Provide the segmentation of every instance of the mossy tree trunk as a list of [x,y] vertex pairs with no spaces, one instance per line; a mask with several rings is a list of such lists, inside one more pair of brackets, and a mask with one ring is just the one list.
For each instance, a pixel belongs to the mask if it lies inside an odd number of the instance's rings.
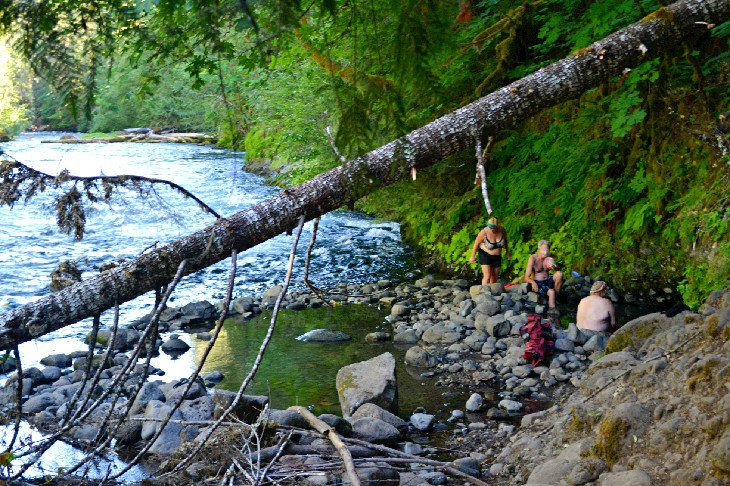
[[687,0],[672,4],[570,56],[494,92],[407,135],[300,185],[285,190],[276,196],[227,218],[220,219],[213,225],[148,253],[133,261],[0,316],[0,349],[11,349],[16,345],[99,313],[164,285],[172,279],[181,261],[187,259],[186,273],[190,274],[228,257],[233,249],[243,251],[294,227],[300,214],[309,220],[349,203],[377,189],[406,177],[413,168],[424,168],[474,145],[477,136],[484,137],[510,127],[558,103],[575,98],[609,78],[707,32],[709,24],[717,24],[730,19],[730,0]]

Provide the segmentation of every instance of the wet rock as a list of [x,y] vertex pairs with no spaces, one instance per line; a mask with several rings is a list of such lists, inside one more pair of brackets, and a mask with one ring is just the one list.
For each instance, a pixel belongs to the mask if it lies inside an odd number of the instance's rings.
[[414,413],[410,418],[410,422],[414,428],[420,431],[426,431],[431,429],[435,421],[435,416],[433,415],[422,413]]
[[430,368],[434,367],[439,363],[436,357],[428,351],[418,346],[413,346],[406,352],[405,359],[406,364],[419,368]]
[[343,342],[351,340],[350,336],[343,332],[338,330],[320,329],[315,329],[297,337],[296,339],[303,342]]
[[340,402],[344,417],[350,417],[355,410],[365,403],[373,403],[389,411],[396,411],[396,395],[395,360],[391,353],[385,353],[372,359],[343,367],[337,372],[336,385]]
[[187,400],[182,402],[179,409],[186,421],[196,422],[203,421],[208,421],[212,419],[215,405],[211,396],[207,396],[207,395],[193,400]]
[[[112,349],[118,351],[126,351],[131,349],[136,345],[139,340],[141,335],[137,330],[129,328],[120,328],[117,331],[113,344]],[[103,329],[98,331],[95,344],[107,347],[112,336],[112,331],[108,329]],[[85,336],[85,343],[88,344],[91,338],[91,332]]]
[[400,431],[406,431],[408,424],[408,422],[376,405],[372,403],[365,403],[352,414],[352,419],[354,420],[367,417],[376,418],[396,427]]
[[364,417],[352,421],[353,437],[373,443],[386,444],[391,444],[397,442],[401,435],[397,428],[381,420],[371,417]]
[[207,383],[211,383],[216,384],[222,382],[225,377],[224,373],[218,370],[217,370],[201,374],[201,378]]
[[[160,382],[150,382],[148,381],[143,384],[136,398],[131,410],[132,414],[140,413],[144,410],[149,402],[153,400],[164,402],[166,397],[160,388]],[[130,393],[133,390],[129,390]]]
[[248,296],[246,297],[241,297],[233,300],[231,307],[233,312],[239,314],[244,314],[248,312],[252,312],[254,308],[254,301],[253,297]]
[[373,332],[365,335],[365,341],[369,343],[384,342],[390,340],[390,334],[385,332]]
[[598,351],[604,351],[609,337],[601,334],[595,334],[587,340],[583,346],[583,348],[586,352],[590,353]]
[[443,472],[439,471],[434,471],[430,472],[425,472],[420,475],[427,483],[431,485],[440,486],[448,484],[448,477]]
[[65,368],[71,366],[72,360],[70,356],[66,354],[55,354],[47,356],[41,359],[40,363],[46,366],[53,366],[61,368]]
[[182,354],[186,352],[190,349],[189,345],[178,337],[173,334],[167,341],[162,344],[161,349],[166,353],[172,355],[178,355]]
[[[400,480],[400,476],[396,470],[388,466],[378,466],[376,467],[356,467],[356,473],[362,486],[375,486],[393,484],[398,484]],[[345,486],[350,484],[347,474],[342,474],[342,484]]]

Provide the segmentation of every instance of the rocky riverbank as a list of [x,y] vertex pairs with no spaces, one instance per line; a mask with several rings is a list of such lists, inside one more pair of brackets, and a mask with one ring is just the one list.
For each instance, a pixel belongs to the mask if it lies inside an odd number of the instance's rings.
[[202,133],[177,132],[171,131],[156,131],[150,128],[129,128],[119,132],[96,137],[83,138],[73,134],[64,135],[55,140],[42,140],[41,143],[79,144],[100,143],[117,143],[121,142],[140,143],[180,143],[203,144],[212,144],[216,142],[216,137]]
[[[555,357],[535,367],[523,360],[524,344],[519,330],[530,312],[543,312],[544,303],[524,285],[470,286],[466,280],[439,280],[427,276],[412,283],[393,284],[387,280],[361,286],[343,284],[321,296],[304,290],[286,295],[285,309],[298,310],[330,304],[358,303],[390,306],[387,329],[368,334],[367,342],[391,339],[408,349],[406,359],[414,373],[438,379],[437,386],[472,391],[471,397],[444,417],[426,409],[398,410],[394,357],[388,353],[341,369],[336,382],[343,418],[327,414],[319,417],[343,434],[357,440],[396,448],[411,461],[405,471],[388,460],[357,466],[374,481],[399,479],[404,484],[445,484],[454,469],[473,478],[484,478],[506,484],[594,484],[602,473],[601,485],[613,484],[634,469],[633,477],[670,480],[666,461],[683,462],[690,451],[679,451],[647,467],[649,450],[638,445],[672,449],[668,436],[655,430],[674,428],[718,430],[691,441],[698,460],[711,458],[713,467],[688,469],[682,478],[700,478],[696,484],[718,485],[727,471],[727,434],[729,396],[724,394],[729,359],[727,347],[730,294],[714,294],[699,314],[684,312],[671,319],[657,313],[629,322],[611,337],[579,331],[573,323],[557,332]],[[160,432],[149,453],[169,457],[186,448],[234,402],[235,393],[214,389],[223,376],[213,371],[190,384],[185,379],[165,383],[148,379],[135,397],[135,380],[144,371],[139,363],[120,389],[120,396],[113,405],[111,390],[150,317],[126,325],[110,345],[110,331],[100,331],[96,346],[114,351],[94,355],[92,370],[101,367],[91,395],[101,403],[84,421],[66,431],[67,437],[80,445],[110,432],[129,406],[131,417],[114,432],[116,448],[139,447]],[[86,353],[46,356],[43,369],[30,368],[22,373],[23,412],[30,422],[52,433],[69,410],[69,403],[84,384]],[[302,454],[309,456],[307,482],[325,485],[343,474],[325,466],[334,452],[327,442],[300,430],[290,439],[279,464],[297,465]],[[163,311],[160,326],[162,332],[190,332],[205,340],[220,307],[202,301]],[[272,306],[282,289],[276,286],[259,297],[243,297],[232,302],[231,311],[245,320]],[[260,412],[267,408],[268,397],[245,395],[232,412],[238,420],[261,423]],[[275,430],[306,429],[310,427],[296,411],[269,410],[264,419]],[[444,438],[455,451],[446,463],[433,463],[443,452],[422,441],[433,432]],[[173,334],[153,346],[167,353],[185,353],[189,346]],[[216,473],[210,464],[195,463],[187,469],[185,481],[198,481]],[[695,333],[690,354],[680,359],[660,356]],[[6,415],[12,413],[15,389],[7,385],[1,393]],[[315,341],[347,339],[335,330],[320,330]],[[183,400],[170,423],[161,430],[161,421],[182,396]],[[378,453],[354,447],[357,462]],[[685,398],[693,402],[688,414],[678,412]],[[216,432],[213,443],[221,444],[228,431]],[[722,404],[723,410],[708,410],[712,404]],[[560,425],[543,433],[547,423]],[[573,285],[578,296],[585,285]],[[560,458],[551,462],[550,456],[561,452]],[[625,372],[615,385],[610,381]],[[655,386],[666,385],[660,393]]]

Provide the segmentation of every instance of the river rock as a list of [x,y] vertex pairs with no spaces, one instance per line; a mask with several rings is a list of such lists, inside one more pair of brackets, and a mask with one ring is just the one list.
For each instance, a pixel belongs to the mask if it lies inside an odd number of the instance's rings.
[[433,415],[422,413],[414,413],[410,418],[410,422],[416,430],[422,431],[426,431],[432,428],[435,421],[435,416]]
[[481,395],[477,393],[473,393],[467,401],[465,407],[467,411],[472,412],[478,412],[483,408],[484,404],[484,400]]
[[[141,335],[137,330],[129,328],[121,328],[117,330],[112,349],[119,351],[124,351],[132,349],[139,340]],[[96,340],[97,344],[106,347],[111,339],[112,331],[108,329],[103,329],[98,331]],[[84,341],[88,344],[91,337],[91,333],[88,333]]]
[[168,354],[174,354],[179,355],[184,353],[190,349],[190,346],[176,335],[172,335],[161,347],[162,351]]
[[391,444],[397,442],[401,436],[400,432],[393,426],[381,420],[371,417],[364,417],[352,421],[353,437],[369,442],[381,444]]
[[309,425],[306,419],[299,413],[289,410],[282,410],[272,409],[270,412],[269,419],[272,423],[288,426],[308,429]]
[[262,306],[269,308],[273,308],[276,301],[279,296],[283,290],[283,285],[277,285],[265,291],[262,297]]
[[55,366],[61,368],[65,368],[71,366],[72,360],[70,356],[66,354],[55,354],[44,357],[40,362],[46,366]]
[[504,409],[509,412],[513,413],[517,412],[522,409],[522,403],[512,400],[504,399],[499,402],[499,407]]
[[369,333],[365,336],[365,340],[367,343],[371,343],[384,342],[390,340],[390,333],[382,332],[378,331],[380,332],[375,332]]
[[474,477],[480,477],[480,467],[479,462],[477,459],[470,457],[455,459],[452,464],[453,464],[455,468],[461,471]]
[[221,382],[225,377],[224,373],[218,370],[217,370],[201,374],[201,377],[206,383],[217,384]]
[[460,340],[462,334],[456,330],[454,324],[450,323],[439,323],[427,329],[420,338],[425,342],[423,343],[432,344],[442,344],[446,345],[454,343]]
[[[363,486],[369,486],[394,484],[399,484],[400,478],[399,473],[391,467],[386,465],[363,467],[366,465],[356,467],[356,473],[360,481]],[[341,478],[341,482],[335,482],[334,484],[350,485],[347,474],[342,474]]]
[[405,356],[405,363],[408,365],[420,368],[431,368],[436,366],[438,362],[436,357],[428,351],[418,346],[414,346],[409,348]]
[[594,481],[598,478],[600,474],[608,468],[607,464],[599,458],[595,457],[585,457],[580,459],[567,476],[565,480],[569,485],[576,486],[583,485],[589,482]]
[[[581,459],[580,453],[584,450],[585,446],[582,442],[576,442],[569,445],[563,449],[557,457],[546,461],[536,466],[532,471],[527,481],[526,485],[549,484],[562,484],[563,479],[571,472]],[[623,483],[626,485],[633,483]]]
[[582,347],[586,352],[591,353],[597,351],[604,351],[608,340],[608,336],[602,334],[596,333],[586,341]]
[[[176,401],[180,398],[187,387],[189,380],[186,378],[180,380],[174,381],[160,385],[160,389],[165,396],[167,402]],[[185,400],[192,400],[198,398],[207,394],[207,390],[201,378],[197,378],[185,395]]]
[[559,338],[561,339],[556,339],[555,344],[555,350],[563,352],[573,352],[575,348],[573,341],[567,338]]
[[42,394],[38,394],[31,397],[23,404],[23,412],[29,414],[36,414],[52,406],[57,406],[61,404],[62,397],[58,395],[50,393],[44,393]]
[[[339,434],[346,437],[351,437],[352,433],[352,426],[349,422],[338,416],[333,414],[322,414],[317,417],[331,427]],[[360,407],[361,409],[364,407]]]
[[510,323],[505,319],[503,314],[498,314],[488,318],[486,322],[486,327],[484,330],[491,336],[496,338],[500,338],[505,337],[509,335],[512,327]]
[[394,304],[391,309],[390,316],[393,317],[400,317],[408,315],[410,313],[410,309],[405,305],[401,304]]
[[597,482],[597,486],[625,486],[629,485],[634,486],[652,486],[653,483],[650,476],[646,472],[639,470],[629,470],[631,471],[613,472],[608,472],[600,475]]
[[338,330],[320,329],[314,329],[297,337],[296,339],[303,342],[345,342],[351,340],[350,336],[343,332]]
[[43,378],[43,383],[52,383],[58,380],[62,375],[62,371],[59,367],[53,366],[47,366],[42,370]]
[[142,386],[135,400],[131,410],[132,414],[140,413],[145,410],[148,403],[153,400],[163,402],[166,400],[164,394],[160,388],[160,382],[151,382],[147,381]]
[[417,333],[414,329],[407,329],[402,332],[396,333],[393,338],[393,342],[396,344],[414,344],[419,341],[419,337]]
[[[144,422],[140,435],[143,440],[149,440],[155,435],[162,425],[160,421],[165,419],[172,409],[169,405],[155,400],[148,402],[144,415],[144,419],[155,419]],[[181,444],[180,435],[183,429],[182,424],[169,422],[165,427],[162,433],[155,442],[149,451],[152,453],[166,455],[174,453]],[[182,413],[177,409],[172,416],[172,420],[183,420]]]
[[366,403],[361,406],[353,413],[351,418],[354,420],[367,417],[376,418],[385,422],[395,427],[400,431],[405,431],[409,423],[397,416],[372,403]]
[[373,403],[386,410],[395,411],[397,406],[396,401],[396,393],[395,360],[391,353],[385,353],[372,359],[343,367],[338,372],[336,378],[336,385],[340,402],[344,417],[350,417],[354,411],[365,403]]
[[[253,423],[268,404],[268,397],[262,396],[243,395],[232,412],[239,419],[247,423]],[[212,398],[214,406],[213,418],[216,420],[229,408],[234,401],[236,393],[226,390],[215,390],[212,394]]]

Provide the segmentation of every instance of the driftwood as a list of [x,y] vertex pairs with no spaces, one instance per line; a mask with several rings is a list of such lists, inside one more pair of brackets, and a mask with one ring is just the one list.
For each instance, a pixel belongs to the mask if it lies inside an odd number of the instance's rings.
[[276,196],[217,222],[209,227],[147,253],[135,260],[41,299],[0,315],[0,349],[12,349],[16,345],[107,310],[115,304],[128,301],[168,283],[182,260],[190,260],[185,273],[190,274],[227,258],[233,250],[243,251],[295,227],[300,217],[309,220],[350,203],[384,186],[405,178],[416,168],[422,169],[475,145],[475,132],[484,136],[509,128],[551,106],[576,97],[625,70],[683,44],[691,37],[707,33],[707,23],[718,24],[730,19],[730,0],[684,0],[673,4],[559,61],[539,70],[398,139],[297,186],[286,189]]
[[124,134],[112,137],[83,139],[79,138],[62,138],[55,140],[42,140],[41,143],[81,144],[96,143],[140,142],[149,143],[159,143],[163,142],[172,143],[215,143],[216,137],[202,133],[178,133],[174,132],[162,134],[154,133],[151,129],[141,128],[136,128],[132,129],[126,129]]

